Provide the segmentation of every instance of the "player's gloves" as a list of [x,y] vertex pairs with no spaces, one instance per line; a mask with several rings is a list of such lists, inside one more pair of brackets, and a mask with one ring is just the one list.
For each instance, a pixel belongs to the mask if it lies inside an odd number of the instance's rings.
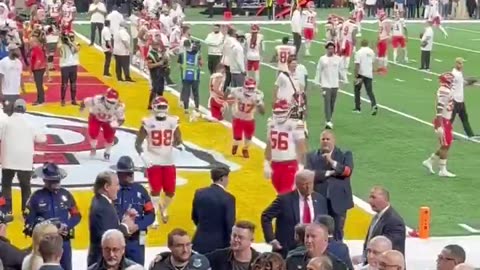
[[264,162],[264,175],[265,179],[270,179],[271,177],[272,172],[270,162],[266,160]]

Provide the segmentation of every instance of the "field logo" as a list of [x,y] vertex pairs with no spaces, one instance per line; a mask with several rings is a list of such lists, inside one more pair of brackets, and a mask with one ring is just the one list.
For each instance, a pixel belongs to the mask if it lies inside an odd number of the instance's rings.
[[[102,171],[106,170],[118,160],[120,156],[127,155],[133,158],[136,166],[142,166],[144,165],[135,150],[136,131],[131,129],[121,128],[117,129],[115,141],[115,145],[112,150],[110,162],[104,161],[102,151],[105,147],[105,142],[100,136],[98,140],[97,149],[97,157],[93,158],[89,157],[90,147],[86,123],[77,119],[58,117],[36,113],[34,114],[27,114],[29,121],[34,124],[36,129],[41,130],[47,135],[47,144],[39,144],[35,146],[36,154],[34,160],[34,166],[37,167],[48,161],[57,163],[67,171],[68,175],[66,179],[62,180],[62,185],[70,187],[91,187],[98,173]],[[175,164],[179,170],[183,170],[206,171],[215,166],[229,166],[231,170],[238,170],[240,166],[228,161],[219,153],[203,149],[189,142],[185,142],[186,148],[184,151],[174,149],[174,158]],[[33,185],[43,185],[42,179],[35,179],[31,181]],[[139,172],[134,179],[144,179],[143,173]]]

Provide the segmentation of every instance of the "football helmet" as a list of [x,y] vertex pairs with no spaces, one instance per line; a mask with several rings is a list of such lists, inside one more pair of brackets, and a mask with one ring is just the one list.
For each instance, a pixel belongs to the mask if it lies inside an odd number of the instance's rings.
[[291,108],[286,99],[279,99],[274,103],[272,111],[273,115],[273,119],[278,122],[282,122],[286,120],[289,116],[291,112]]
[[251,27],[251,33],[255,33],[259,32],[260,28],[258,24],[253,24]]
[[451,88],[455,79],[454,75],[450,72],[445,72],[439,76],[439,79],[440,85],[444,86],[448,88]]
[[254,78],[248,77],[247,79],[246,77],[243,88],[248,92],[254,92],[256,88],[256,82]]
[[167,115],[168,109],[169,107],[168,102],[163,96],[159,96],[155,98],[152,103],[152,111],[154,112],[156,116],[160,117],[164,117]]
[[106,106],[112,106],[117,104],[119,100],[119,94],[117,90],[110,88],[109,87],[104,95],[104,97],[106,104],[109,104]]
[[315,9],[315,3],[312,1],[308,1],[310,2],[307,2],[306,6],[307,8],[312,10]]

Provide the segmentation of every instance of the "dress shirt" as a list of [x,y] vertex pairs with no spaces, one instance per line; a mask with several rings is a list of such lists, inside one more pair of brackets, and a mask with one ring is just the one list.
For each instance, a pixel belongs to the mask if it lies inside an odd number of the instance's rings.
[[[299,192],[299,209],[300,217],[299,215],[300,221],[301,222],[303,222],[304,212],[305,197]],[[310,211],[310,215],[312,222],[315,218],[313,203],[312,197],[310,194],[307,198],[307,202],[309,206]]]

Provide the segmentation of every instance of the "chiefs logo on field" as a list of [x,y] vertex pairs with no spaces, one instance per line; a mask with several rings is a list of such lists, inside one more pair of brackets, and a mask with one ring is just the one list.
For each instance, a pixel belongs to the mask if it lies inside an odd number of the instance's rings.
[[[73,118],[59,117],[36,113],[27,114],[35,128],[47,134],[47,144],[39,144],[35,146],[36,154],[34,158],[34,166],[37,167],[47,161],[55,162],[67,171],[68,176],[62,182],[62,186],[77,187],[91,187],[98,173],[102,171],[106,170],[118,160],[120,156],[127,155],[131,156],[134,160],[136,166],[140,167],[144,165],[141,159],[136,152],[134,147],[136,136],[136,130],[125,128],[121,128],[117,129],[115,141],[115,145],[112,150],[112,154],[109,162],[102,159],[103,155],[102,151],[105,146],[105,141],[99,137],[97,145],[97,157],[92,158],[89,156],[90,148],[87,129],[87,125],[85,121]],[[179,170],[208,170],[214,166],[224,165],[229,166],[231,170],[235,170],[240,169],[238,165],[228,161],[220,154],[203,149],[191,143],[185,142],[186,148],[184,151],[174,150],[174,156],[175,164]],[[42,179],[34,179],[31,184],[38,185],[43,185]],[[135,179],[143,179],[143,173],[138,172]]]

